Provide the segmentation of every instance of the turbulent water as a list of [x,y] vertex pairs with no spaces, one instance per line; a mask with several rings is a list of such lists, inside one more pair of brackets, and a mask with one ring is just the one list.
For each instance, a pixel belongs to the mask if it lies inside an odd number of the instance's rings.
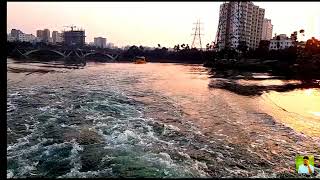
[[[289,174],[294,172],[294,155],[301,153],[319,153],[319,142],[316,138],[320,130],[313,130],[312,138],[297,131],[288,124],[284,125],[280,118],[259,107],[267,103],[263,97],[253,98],[244,97],[221,89],[209,89],[208,85],[211,81],[205,68],[200,65],[185,65],[152,63],[139,65],[124,63],[97,64],[91,63],[82,68],[76,69],[59,68],[37,63],[15,63],[9,59],[8,64],[7,103],[7,177],[165,177],[275,177],[281,174]],[[319,119],[315,115],[312,126],[319,126]]]

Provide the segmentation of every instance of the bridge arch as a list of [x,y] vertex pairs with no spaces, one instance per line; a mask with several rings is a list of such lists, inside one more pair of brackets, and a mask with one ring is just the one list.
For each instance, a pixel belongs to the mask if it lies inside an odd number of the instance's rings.
[[37,50],[32,50],[25,53],[23,55],[27,57],[29,55],[36,52],[44,51],[48,51],[53,52],[63,57],[67,57],[66,56],[65,54],[60,52],[56,50],[42,49],[35,49]]
[[98,54],[106,56],[110,59],[113,60],[115,60],[115,57],[111,56],[111,55],[98,52],[89,52],[91,53],[84,54],[83,57],[86,57],[90,55]]

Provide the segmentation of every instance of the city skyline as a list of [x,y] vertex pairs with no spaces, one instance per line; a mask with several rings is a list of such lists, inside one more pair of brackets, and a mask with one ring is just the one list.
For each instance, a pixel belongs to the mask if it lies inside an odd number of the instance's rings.
[[[107,43],[111,42],[120,47],[131,45],[139,45],[155,47],[157,44],[168,47],[183,43],[191,45],[192,41],[192,29],[198,17],[203,23],[203,31],[204,35],[202,39],[204,45],[215,40],[219,18],[219,9],[222,2],[119,2],[34,2],[7,2],[7,30],[8,34],[12,29],[19,29],[25,33],[36,35],[36,30],[48,28],[50,32],[63,30],[64,26],[73,25],[86,30],[86,43],[93,42],[94,37],[103,37],[107,38]],[[320,8],[320,2],[252,2],[265,10],[265,18],[271,19],[273,26],[273,33],[290,35],[293,31],[297,31],[301,29],[305,29],[305,37],[301,40],[306,40],[312,37],[320,38],[320,16],[316,10]]]

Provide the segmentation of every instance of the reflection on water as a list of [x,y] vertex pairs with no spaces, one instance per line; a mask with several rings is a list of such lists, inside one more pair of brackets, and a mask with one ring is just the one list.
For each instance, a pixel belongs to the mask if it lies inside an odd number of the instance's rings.
[[272,112],[288,125],[293,128],[304,133],[309,135],[314,136],[320,137],[320,104],[320,89],[306,89],[304,90],[297,90],[286,92],[281,93],[272,91],[263,95],[268,101],[273,103],[277,107],[281,108],[281,113],[276,113],[276,107],[274,107]]
[[[282,173],[294,173],[292,158],[295,154],[305,152],[314,154],[317,150],[316,143],[289,128],[293,122],[299,122],[301,117],[307,117],[308,112],[319,112],[319,108],[313,108],[309,100],[304,110],[291,108],[278,97],[293,99],[288,95],[282,95],[272,92],[263,95],[262,98],[242,96],[222,89],[209,89],[208,85],[211,80],[208,76],[207,69],[199,65],[189,65],[150,63],[141,65],[121,63],[100,64],[88,63],[86,67],[79,69],[66,69],[34,63],[16,64],[11,61],[8,65],[7,124],[7,177],[172,177],[274,177]],[[312,120],[306,119],[305,128],[310,127],[314,137],[319,135],[320,128],[316,129],[318,118]],[[277,104],[287,111],[272,107],[273,100],[278,100],[284,104]],[[319,98],[319,90],[307,91],[315,99]],[[289,116],[286,111],[298,113],[300,116]],[[302,100],[297,100],[302,107]],[[284,121],[288,116],[290,121]]]
[[297,90],[283,93],[273,92],[268,93],[268,96],[274,103],[283,108],[287,111],[296,113],[300,115],[315,118],[319,115],[315,115],[320,112],[320,90],[318,89],[307,89],[305,90]]

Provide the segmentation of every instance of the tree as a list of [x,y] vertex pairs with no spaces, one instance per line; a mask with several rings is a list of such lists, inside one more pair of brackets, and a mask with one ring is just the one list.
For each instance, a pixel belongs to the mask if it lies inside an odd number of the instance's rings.
[[277,44],[277,48],[279,51],[280,47],[280,36],[278,36],[280,35],[276,36]]
[[206,51],[209,51],[210,49],[210,44],[208,42],[206,45]]
[[142,51],[144,51],[143,45],[142,47],[140,44],[139,49]]
[[266,51],[269,50],[270,41],[266,40],[261,40],[259,44],[258,48]]
[[174,46],[174,50],[177,52],[180,51],[180,45],[179,44]]
[[188,44],[187,44],[185,48],[186,50],[190,50],[190,48]]
[[[298,44],[298,32],[296,31],[294,31],[291,35],[290,37],[293,42],[294,46],[297,46]],[[305,33],[304,29],[300,29],[302,30],[299,30],[299,34],[302,34],[304,37],[304,31]]]
[[320,41],[314,37],[310,38],[312,39],[307,40],[305,48],[305,51],[310,53],[312,54],[316,54],[320,53]]

